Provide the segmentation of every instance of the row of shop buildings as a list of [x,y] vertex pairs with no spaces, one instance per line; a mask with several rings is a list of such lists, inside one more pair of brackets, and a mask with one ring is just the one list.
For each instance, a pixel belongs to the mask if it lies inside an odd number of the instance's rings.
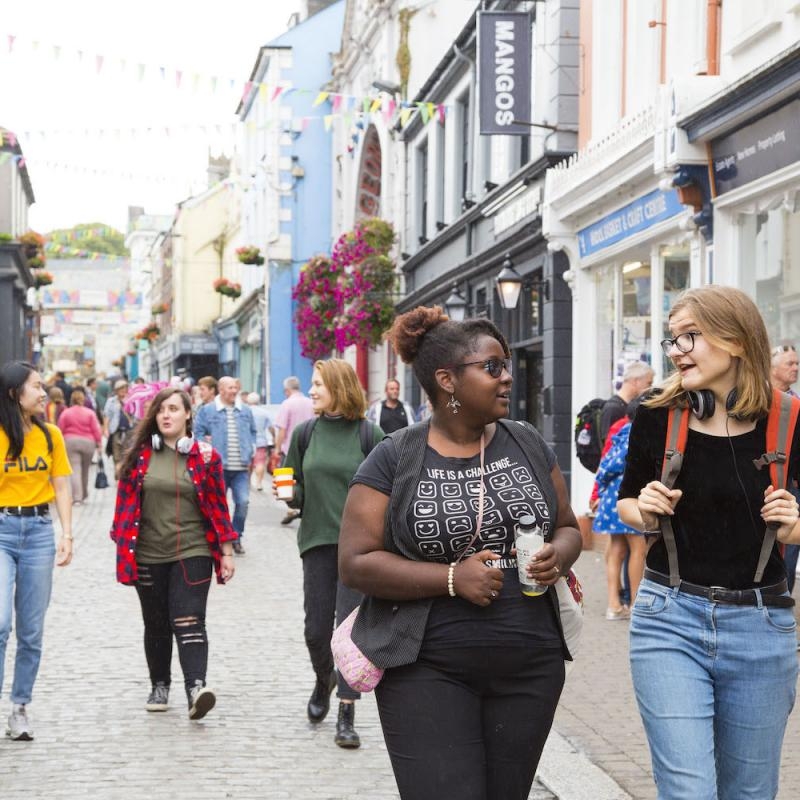
[[[427,122],[417,113],[406,126],[368,128],[353,158],[347,161],[334,182],[334,223],[344,227],[359,214],[359,189],[374,169],[376,147],[383,165],[378,202],[381,213],[397,225],[404,294],[398,309],[434,303],[492,317],[506,334],[513,349],[515,377],[512,416],[532,420],[555,448],[562,466],[576,465],[571,446],[575,413],[590,397],[611,396],[628,361],[646,360],[661,379],[668,369],[659,347],[671,303],[682,289],[714,282],[740,286],[758,302],[773,341],[797,341],[800,330],[800,113],[800,5],[790,2],[740,4],[545,1],[484,3],[466,18],[432,69],[411,81],[411,102],[442,104],[448,111],[441,121]],[[529,135],[482,135],[480,51],[478,40],[481,12],[526,12],[533,49]],[[385,28],[401,28],[400,3],[347,3],[343,41],[354,43],[334,60],[333,88],[350,94],[365,90],[365,76],[401,76],[379,52],[397,42]],[[417,399],[411,376],[385,350],[371,355],[370,390],[379,393],[383,375],[398,373],[409,399]],[[510,266],[518,275],[520,294],[512,308],[504,308],[495,284],[499,273]],[[578,465],[570,471],[576,507],[589,496],[591,475]],[[356,30],[355,19],[360,10],[371,23]]]

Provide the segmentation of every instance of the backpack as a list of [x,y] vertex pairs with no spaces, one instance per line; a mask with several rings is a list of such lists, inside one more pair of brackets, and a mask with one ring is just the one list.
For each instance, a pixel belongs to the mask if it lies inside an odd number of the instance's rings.
[[602,411],[606,401],[601,398],[594,398],[584,405],[578,413],[574,430],[574,437],[577,457],[581,464],[592,473],[596,472],[600,462],[603,443],[600,437],[600,422]]
[[[795,427],[800,409],[800,400],[780,391],[773,389],[766,433],[766,452],[752,462],[758,470],[768,466],[770,473],[770,482],[775,489],[786,488],[788,481],[788,467]],[[673,488],[681,469],[688,436],[689,408],[673,408],[669,413],[661,481],[669,489]],[[671,520],[668,516],[661,516],[659,522],[667,553],[670,572],[670,586],[677,587],[680,583],[676,545]],[[767,526],[765,533],[754,578],[755,583],[760,583],[775,541],[777,529]]]
[[[303,481],[302,466],[304,455],[308,447],[315,427],[319,419],[317,416],[312,419],[307,420],[297,426],[298,438],[298,443],[299,466],[296,472],[296,480],[300,483]],[[374,447],[374,443],[373,424],[367,419],[360,419],[359,432],[361,449],[365,459]]]

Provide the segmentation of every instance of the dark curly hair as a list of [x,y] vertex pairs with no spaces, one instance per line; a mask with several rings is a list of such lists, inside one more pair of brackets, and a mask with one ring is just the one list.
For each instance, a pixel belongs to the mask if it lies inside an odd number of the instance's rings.
[[387,335],[395,351],[404,363],[411,365],[416,378],[434,405],[440,389],[434,376],[437,370],[454,366],[476,351],[478,340],[481,336],[488,336],[497,340],[502,347],[505,357],[510,357],[510,349],[502,333],[490,320],[483,318],[468,319],[462,322],[452,322],[439,306],[428,307],[420,306],[397,317]]

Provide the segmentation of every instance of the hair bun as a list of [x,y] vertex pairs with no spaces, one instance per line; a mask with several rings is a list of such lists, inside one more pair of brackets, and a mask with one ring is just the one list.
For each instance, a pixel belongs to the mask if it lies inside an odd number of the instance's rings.
[[397,317],[387,335],[395,351],[404,363],[409,364],[414,361],[419,351],[423,338],[427,333],[441,324],[449,321],[449,317],[445,314],[440,306],[427,307],[419,306],[414,309]]

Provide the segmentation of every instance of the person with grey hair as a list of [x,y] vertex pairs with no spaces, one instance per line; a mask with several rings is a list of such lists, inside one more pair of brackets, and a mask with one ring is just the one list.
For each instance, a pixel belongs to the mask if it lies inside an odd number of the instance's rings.
[[627,366],[622,377],[622,384],[617,393],[607,400],[603,407],[599,424],[600,441],[605,442],[610,428],[613,423],[625,416],[627,407],[630,402],[652,386],[654,377],[654,371],[651,366],[642,361],[636,361]]
[[[301,392],[299,379],[295,376],[289,376],[283,382],[284,395],[286,399],[281,403],[274,423],[275,431],[275,451],[282,454],[282,459],[286,457],[294,428],[299,424],[314,417],[313,405],[311,400]],[[300,516],[300,511],[290,509],[281,521],[282,525],[287,525]]]

